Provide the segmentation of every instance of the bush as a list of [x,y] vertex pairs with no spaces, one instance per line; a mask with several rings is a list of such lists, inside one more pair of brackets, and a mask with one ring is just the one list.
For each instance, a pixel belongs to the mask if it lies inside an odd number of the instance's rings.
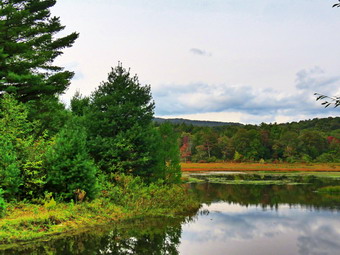
[[180,213],[181,211],[185,211],[197,209],[199,203],[188,196],[187,192],[183,186],[179,185],[168,185],[163,183],[162,180],[148,184],[147,184],[139,177],[134,177],[130,175],[116,174],[111,176],[112,179],[107,182],[106,190],[102,191],[102,196],[108,199],[112,202],[125,208],[130,211],[141,213],[144,215],[155,215],[159,214],[163,215],[171,214],[174,212]]
[[6,203],[2,195],[3,195],[4,191],[0,188],[0,218],[4,216],[6,208]]
[[317,157],[315,161],[318,162],[325,163],[329,163],[333,162],[335,163],[339,162],[339,158],[338,160],[335,155],[332,153],[324,153],[322,154],[318,157]]
[[214,156],[210,156],[212,157],[208,158],[207,162],[209,163],[213,163],[217,161],[217,158]]
[[97,168],[89,156],[87,151],[86,142],[86,134],[84,128],[80,126],[76,119],[67,124],[56,137],[54,143],[47,152],[45,166],[47,170],[47,188],[62,200],[69,200],[73,199],[75,190],[80,189],[85,191],[88,198],[94,198],[97,191],[97,182],[96,178]]

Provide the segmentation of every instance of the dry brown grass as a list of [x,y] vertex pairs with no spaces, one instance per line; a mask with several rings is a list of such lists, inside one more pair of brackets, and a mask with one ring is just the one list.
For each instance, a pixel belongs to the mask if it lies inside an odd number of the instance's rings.
[[259,163],[233,163],[227,162],[229,163],[181,163],[182,171],[304,171],[309,172],[307,171],[318,172],[340,172],[340,163],[292,163],[294,164],[284,163],[275,164],[273,163],[267,163],[263,164]]

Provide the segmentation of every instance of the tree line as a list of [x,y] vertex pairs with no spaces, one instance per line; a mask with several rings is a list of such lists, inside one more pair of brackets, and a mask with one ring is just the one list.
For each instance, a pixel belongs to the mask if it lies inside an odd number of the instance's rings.
[[173,124],[176,131],[180,137],[180,150],[182,162],[205,162],[228,161],[240,162],[244,161],[251,162],[287,162],[291,163],[298,162],[340,162],[340,117],[317,119],[281,124],[267,124],[263,123],[259,125],[230,125],[222,127],[204,127],[182,124]]
[[168,123],[160,126],[153,126],[154,103],[150,91],[150,86],[141,84],[136,75],[131,75],[130,70],[124,68],[121,63],[111,70],[107,78],[89,97],[82,97],[78,92],[71,101],[71,109],[67,109],[57,98],[68,88],[74,73],[54,64],[54,60],[63,53],[64,49],[72,46],[78,37],[76,32],[62,37],[58,34],[65,28],[58,17],[51,16],[50,8],[56,4],[56,0],[2,0],[0,4],[0,208],[3,203],[2,196],[7,200],[35,200],[51,193],[59,199],[69,201],[74,198],[76,192],[82,192],[90,199],[95,198],[101,190],[115,181],[115,174],[127,174],[140,177],[144,182],[177,183],[180,179],[179,151],[176,134]]

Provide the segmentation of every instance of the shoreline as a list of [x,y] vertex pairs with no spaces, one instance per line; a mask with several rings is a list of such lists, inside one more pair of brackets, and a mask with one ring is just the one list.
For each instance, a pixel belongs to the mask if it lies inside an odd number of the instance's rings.
[[78,234],[110,224],[118,224],[124,221],[147,217],[161,217],[180,218],[191,214],[199,209],[200,205],[184,187],[179,185],[167,186],[154,186],[147,187],[136,187],[130,190],[125,190],[125,196],[116,202],[110,197],[101,197],[91,201],[87,201],[77,204],[70,202],[58,202],[52,206],[46,206],[46,204],[38,204],[18,202],[9,203],[6,210],[6,215],[0,219],[0,251],[19,245],[60,238],[64,236]]
[[276,164],[272,163],[266,163],[262,164],[260,163],[231,163],[181,163],[182,172],[210,171],[236,171],[240,172],[257,171],[283,172],[293,172],[291,171],[300,172],[340,172],[340,163],[280,163]]

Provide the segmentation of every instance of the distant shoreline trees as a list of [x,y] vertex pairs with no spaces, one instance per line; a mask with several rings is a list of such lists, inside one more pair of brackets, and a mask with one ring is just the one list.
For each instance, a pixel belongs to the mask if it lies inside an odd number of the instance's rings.
[[340,162],[340,117],[330,118],[308,120],[283,124],[270,124],[235,126],[230,125],[213,127],[204,127],[182,124],[172,124],[177,133],[181,138],[180,149],[182,162],[219,162],[223,161],[240,162],[287,162],[291,163],[298,162],[304,162],[308,163],[312,162],[321,163]]

